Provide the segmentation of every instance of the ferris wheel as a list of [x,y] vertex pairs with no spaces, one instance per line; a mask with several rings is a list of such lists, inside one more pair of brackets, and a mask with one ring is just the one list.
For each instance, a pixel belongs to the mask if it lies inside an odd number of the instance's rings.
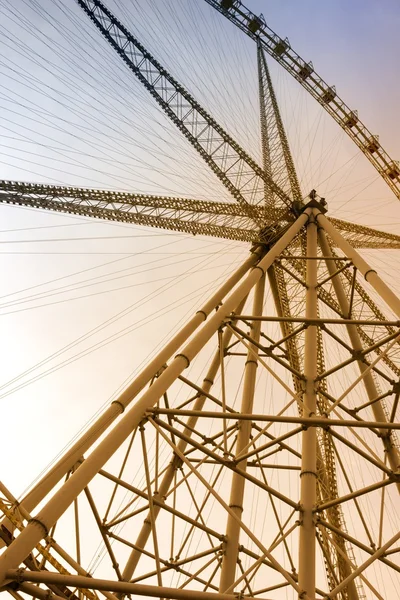
[[[46,292],[28,276],[18,298],[9,299],[1,306],[6,314],[24,310],[26,303],[133,275],[138,287],[153,268],[164,284],[126,306],[119,303],[99,326],[94,313],[86,317],[91,329],[2,386],[5,396],[115,340],[144,323],[157,350],[146,357],[150,344],[144,333],[134,355],[143,364],[133,376],[130,353],[122,358],[129,366],[125,383],[19,497],[5,482],[0,484],[0,508],[2,512],[0,578],[3,590],[18,598],[29,596],[41,599],[121,597],[198,598],[200,600],[237,598],[361,600],[394,596],[399,584],[399,401],[400,396],[400,302],[370,252],[400,250],[400,235],[330,215],[334,201],[310,169],[310,187],[295,167],[306,149],[286,132],[289,120],[281,101],[283,92],[275,89],[271,55],[340,126],[342,132],[372,164],[380,181],[400,200],[400,167],[331,86],[282,38],[238,0],[206,0],[217,48],[228,30],[254,45],[254,70],[249,75],[234,60],[230,64],[245,99],[246,85],[254,87],[260,135],[249,133],[245,117],[222,72],[214,71],[204,62],[210,80],[227,89],[226,114],[213,115],[202,103],[211,90],[208,81],[191,74],[183,51],[182,62],[191,78],[190,91],[147,48],[158,28],[148,28],[146,40],[139,39],[137,25],[125,4],[115,3],[118,17],[99,0],[77,0],[74,8],[59,0],[62,20],[56,23],[47,8],[36,2],[37,15],[48,24],[42,38],[68,37],[69,27],[77,27],[76,46],[70,56],[60,44],[56,62],[47,63],[49,74],[59,73],[66,85],[65,103],[50,95],[43,106],[21,104],[38,123],[53,101],[60,104],[63,122],[60,137],[70,135],[67,112],[85,103],[107,130],[97,130],[89,119],[78,123],[97,154],[92,154],[80,181],[102,153],[107,172],[98,174],[111,183],[122,164],[117,157],[128,152],[130,128],[136,127],[141,153],[132,158],[129,174],[142,173],[141,191],[3,180],[0,184],[0,202],[30,209],[29,217],[38,210],[122,225],[124,234],[136,226],[180,234],[156,246],[147,247],[138,227],[117,242],[134,241],[138,256],[160,249],[160,258],[120,269],[121,258],[109,260],[117,270],[110,277],[83,266],[73,274],[90,278],[72,284],[61,282],[56,268]],[[79,28],[86,12],[84,28],[98,62],[84,78],[97,83],[95,105],[91,106],[85,86],[68,91],[68,78],[80,58],[86,64]],[[115,369],[122,382],[121,358],[115,354],[96,371],[86,393],[98,395]],[[174,322],[174,308],[185,305],[186,272],[165,276],[178,260],[192,265],[191,313]],[[169,22],[182,36],[175,42],[189,56],[196,50],[177,9]],[[120,319],[128,319],[137,304],[146,309],[148,315],[104,338],[102,330]],[[121,115],[103,112],[121,70],[126,78],[118,87]],[[85,414],[84,389],[80,398],[71,400],[71,410],[57,409],[58,430],[69,413]],[[134,119],[126,112],[134,78],[142,85],[134,99]],[[43,147],[72,160],[58,137]],[[52,457],[37,415],[35,439],[41,437],[49,461]],[[155,323],[160,315],[172,336],[162,339]],[[320,158],[319,179],[337,168]],[[74,344],[103,336],[73,356]],[[14,430],[10,455],[25,442]],[[172,289],[168,305],[160,303],[159,290]],[[203,8],[191,6],[194,31]],[[218,260],[218,278],[210,279],[210,261]],[[32,91],[41,79],[23,74]],[[175,47],[164,55],[167,65],[174,65]],[[45,322],[37,323],[38,331],[53,338]],[[354,158],[346,158],[343,169],[356,170]],[[179,246],[189,233],[197,246]],[[255,157],[245,150],[246,143],[258,145]],[[212,201],[203,192],[213,177]],[[307,129],[309,138],[315,138],[313,125],[297,125]],[[167,254],[170,244],[177,244],[172,262]],[[184,198],[176,192],[179,185],[189,186]],[[159,140],[170,144],[166,159]],[[196,153],[204,167],[192,167]],[[77,324],[65,319],[65,333]],[[201,252],[212,239],[213,253]],[[139,5],[135,18],[147,16]],[[72,71],[63,68],[68,55]],[[173,193],[164,195],[167,180]],[[67,241],[80,242],[79,233]]]

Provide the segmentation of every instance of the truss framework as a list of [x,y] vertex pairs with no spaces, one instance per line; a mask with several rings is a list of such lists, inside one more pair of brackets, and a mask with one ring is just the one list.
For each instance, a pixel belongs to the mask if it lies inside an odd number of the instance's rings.
[[[183,329],[169,348],[170,363],[165,349],[62,459],[19,505],[3,486],[2,508],[8,520],[3,526],[2,540],[9,546],[0,559],[0,571],[7,587],[29,593],[29,585],[39,582],[49,587],[51,597],[63,597],[66,589],[78,588],[88,599],[105,590],[108,599],[114,594],[160,595],[173,598],[232,598],[240,589],[246,597],[265,598],[269,590],[289,588],[304,598],[359,598],[361,586],[375,588],[367,569],[376,561],[400,573],[389,552],[400,535],[378,541],[381,534],[364,521],[364,537],[373,539],[373,550],[352,531],[335,522],[333,508],[347,509],[349,502],[360,515],[366,498],[400,486],[397,443],[393,435],[400,425],[379,406],[385,396],[393,413],[397,391],[384,376],[383,353],[398,365],[400,330],[398,323],[392,335],[381,333],[370,347],[354,354],[342,331],[347,329],[351,345],[355,338],[352,331],[365,325],[360,318],[319,318],[317,287],[330,287],[325,274],[332,271],[339,305],[350,299],[343,285],[344,276],[335,269],[345,257],[360,271],[400,319],[400,302],[317,208],[309,206],[271,248],[259,247],[225,286],[194,317],[197,326],[210,314],[203,326]],[[52,532],[55,524],[68,516],[68,508],[82,505],[85,497],[117,578],[104,581],[89,577],[70,552],[56,543]],[[268,271],[287,250],[296,251],[307,272],[303,295],[308,306],[306,320],[296,328],[299,319],[265,314],[262,298]],[[325,478],[319,469],[317,448],[324,441],[323,432],[329,434],[340,469],[344,468],[341,458],[347,451],[366,461],[375,473],[373,483],[367,486],[349,479],[345,490],[330,498],[324,492]],[[275,381],[289,400],[275,415],[254,412],[256,367]],[[268,497],[270,506],[279,526],[260,537],[250,526],[244,485]],[[247,356],[241,407],[233,406],[228,363],[242,348]],[[363,368],[343,395],[331,397],[324,382],[330,371],[346,371],[354,361]],[[317,357],[319,336],[334,336],[337,345],[347,349],[347,357],[322,371]],[[218,348],[201,384],[183,373],[213,338]],[[368,393],[370,376],[387,388],[364,405],[352,406],[351,391],[357,385],[364,385]],[[130,483],[131,453],[140,454],[145,483]],[[288,495],[283,484],[270,484],[269,469],[286,473],[297,491]],[[146,517],[135,542],[118,532],[121,523],[138,523]],[[301,360],[298,372],[289,356],[289,335],[311,362]],[[290,335],[283,329],[281,339],[272,339],[265,328],[271,322],[292,324]],[[126,440],[122,468],[114,476],[109,461]],[[174,384],[181,381],[189,395],[176,406]],[[330,570],[328,590],[321,585],[320,561]],[[242,314],[250,290],[255,289],[253,313]],[[219,478],[229,481],[225,472],[233,472],[231,492],[216,485]],[[282,374],[286,371],[300,383],[292,393]],[[178,592],[166,584],[177,572],[183,585]],[[334,239],[341,253],[335,260],[324,232]],[[219,506],[217,520],[205,517],[212,500]],[[302,255],[297,238],[307,234],[308,255]],[[126,562],[124,570],[119,568],[121,548],[130,548]],[[109,415],[120,413],[123,406],[127,411],[113,427]],[[114,500],[123,491],[129,492],[119,510]],[[45,504],[32,519],[30,512],[46,497]],[[79,537],[76,517],[75,511],[75,535],[82,547],[88,542]],[[190,536],[197,540],[198,553],[191,551]],[[375,328],[386,332],[387,323],[375,321]],[[266,592],[258,586],[260,581],[272,581]],[[352,552],[364,557],[357,568]],[[277,464],[269,464],[278,451],[281,458]],[[299,558],[292,552],[293,544],[299,545]],[[98,478],[109,482],[108,489],[98,482]],[[22,561],[28,570],[16,570]],[[21,531],[17,538],[12,534],[15,527]],[[210,307],[221,304],[215,315]],[[210,422],[217,423],[207,436]],[[43,569],[43,559],[53,568]],[[224,569],[232,557],[234,566]],[[109,498],[106,504],[100,499],[106,494]],[[91,449],[85,460],[79,458]],[[68,480],[57,485],[64,475]]]
[[[95,599],[102,595],[111,600],[128,594],[170,598],[265,598],[283,592],[305,599],[361,600],[368,593],[382,599],[372,569],[377,563],[389,573],[400,573],[396,558],[399,533],[388,536],[384,521],[385,507],[400,490],[399,447],[397,442],[400,362],[400,302],[354,248],[400,248],[400,237],[324,216],[325,208],[314,200],[304,205],[264,54],[266,25],[236,1],[216,3],[221,11],[237,18],[237,12],[258,43],[263,166],[262,170],[98,0],[77,0],[105,37],[232,194],[235,204],[1,181],[0,198],[3,202],[254,243],[250,256],[26,496],[19,503],[2,483],[0,505],[4,515],[0,535],[6,549],[0,558],[0,585],[19,600],[19,592],[41,599]],[[85,570],[83,555],[91,535],[99,539],[112,579],[99,580]],[[257,412],[259,372],[273,392],[284,399],[274,413]],[[397,318],[386,319],[360,282],[361,274]],[[269,530],[260,532],[250,508],[261,495]],[[368,485],[346,467],[346,460],[362,463],[373,474]],[[366,506],[379,500],[380,516],[378,527],[366,515]],[[211,343],[217,348],[204,374],[200,360]],[[328,384],[339,376],[349,383],[343,392],[335,393]],[[372,161],[396,192],[396,179],[377,162]],[[271,290],[277,315],[265,309],[265,291]],[[274,54],[283,59],[290,50],[275,39]],[[242,382],[232,363],[246,358]],[[332,88],[322,101],[331,107],[338,101]],[[331,357],[323,351],[328,341],[337,348]],[[63,546],[54,541],[56,524],[64,540]],[[308,68],[302,81],[316,78]],[[250,296],[254,300],[251,312],[245,310]],[[379,144],[371,153],[382,159]],[[359,128],[357,120],[346,128]]]

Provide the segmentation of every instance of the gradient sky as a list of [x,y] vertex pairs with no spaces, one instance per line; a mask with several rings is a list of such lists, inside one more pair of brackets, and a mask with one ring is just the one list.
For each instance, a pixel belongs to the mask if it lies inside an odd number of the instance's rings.
[[395,159],[399,156],[400,120],[397,113],[400,100],[400,84],[398,76],[398,58],[400,54],[400,41],[398,33],[400,24],[400,10],[397,0],[356,0],[349,2],[344,0],[328,1],[307,0],[300,3],[291,0],[283,2],[254,2],[254,12],[261,11],[272,28],[282,36],[287,36],[293,47],[303,58],[312,60],[316,71],[330,84],[335,84],[338,93],[350,107],[358,108],[360,117],[371,131],[380,134],[382,142]]
[[[114,179],[103,173],[104,163],[96,162],[96,142],[91,146],[72,136],[82,135],[82,117],[75,119],[80,128],[72,131],[64,119],[74,122],[73,104],[63,105],[25,86],[27,73],[47,85],[58,85],[54,65],[74,74],[76,55],[67,35],[44,20],[53,3],[43,0],[38,4],[43,14],[34,13],[23,0],[12,4],[34,29],[21,28],[21,20],[8,13],[8,2],[0,1],[1,14],[9,16],[1,25],[3,96],[24,103],[24,110],[5,100],[0,117],[3,178],[54,182],[124,189],[141,189],[155,192],[199,194],[212,198],[225,193],[211,178],[209,172],[127,72],[73,2],[55,2],[54,14],[72,31],[78,24],[59,11],[66,7],[91,38],[80,68],[96,75],[105,86],[112,73],[104,70],[112,65],[121,88],[102,89],[110,110],[105,119],[92,104],[90,87],[77,89],[73,78],[59,86],[63,93],[78,98],[88,119],[97,116],[101,125],[97,139],[104,143],[110,130],[100,130],[108,115],[122,131],[127,128],[118,115],[143,128],[129,131],[128,141],[117,131],[116,144],[120,144],[119,161],[126,151],[131,157],[124,162],[124,173],[115,166]],[[379,132],[382,144],[396,157],[400,157],[400,126],[398,114],[400,91],[398,72],[400,8],[396,2],[323,2],[249,2],[254,12],[263,12],[271,27],[288,40],[304,59],[313,61],[315,68],[359,114],[373,132]],[[184,14],[181,2],[132,3],[129,24],[148,42],[153,52],[191,89],[256,155],[259,151],[256,67],[253,43],[207,6],[190,2],[191,10]],[[42,227],[46,229],[3,233],[3,247],[8,252],[1,259],[4,276],[4,295],[113,260],[181,238],[141,230],[21,209],[0,206],[5,230]],[[4,383],[74,339],[124,306],[140,292],[127,290],[68,302],[61,295],[62,303],[8,315],[11,309],[3,308],[3,332],[9,343],[3,351]],[[63,435],[51,434],[59,449],[106,399],[107,394],[96,395],[105,389],[111,394],[131,371],[135,356],[126,352],[126,342],[119,342],[91,356],[3,399],[21,404],[27,423],[36,410],[54,412],[53,396],[61,393],[59,404],[79,405],[81,393],[89,395],[84,411],[67,423]],[[345,218],[359,219],[399,232],[398,203],[385,185],[377,182],[345,206]],[[322,110],[284,73],[271,64],[289,133],[314,122],[305,113]],[[135,160],[145,156],[151,166],[149,154],[140,150],[140,144],[147,140],[146,129],[155,118],[158,123],[149,139],[150,150],[160,149],[172,171],[178,155],[189,163],[181,175],[165,179],[157,172],[158,186],[151,185],[151,171],[137,171]],[[325,138],[312,149],[316,158],[339,132],[338,157],[350,155],[355,149],[331,119],[323,114],[322,120]],[[84,170],[56,161],[75,154],[54,154],[55,142],[41,137],[46,134],[79,154],[86,166]],[[193,9],[201,11],[201,38],[188,41],[184,25],[193,20]],[[14,244],[22,239],[92,237],[114,238],[106,240]],[[209,241],[196,238],[186,243],[177,242],[177,252],[203,252]],[[149,351],[162,333],[156,328],[133,338]],[[358,174],[369,183],[377,176],[363,156],[357,163]],[[36,123],[38,105],[54,114],[52,129]],[[374,259],[389,279],[393,271],[393,253],[389,261],[375,255]],[[23,42],[49,59],[32,61],[18,43]],[[292,136],[294,154],[302,160],[308,148]],[[45,46],[46,37],[64,43],[65,54],[55,54],[51,43]],[[284,94],[295,99],[301,114],[295,119]],[[20,154],[18,148],[26,150],[25,127],[30,127],[29,154]],[[232,260],[240,260],[247,250],[235,245]],[[343,193],[345,199],[365,188],[363,183]],[[27,433],[25,451],[35,438],[37,432]],[[165,304],[180,297],[176,288],[173,296],[162,297]],[[32,472],[28,469],[25,484],[36,474],[32,455]],[[7,166],[7,144],[16,158]],[[305,193],[314,185],[312,179],[306,181]],[[93,273],[113,273],[114,266]],[[29,100],[36,101],[35,112],[29,109]],[[150,28],[143,19],[154,15]],[[210,251],[216,252],[222,245],[217,241]],[[110,366],[110,357],[123,356]],[[249,107],[237,120],[241,106]],[[7,297],[7,301],[19,300],[21,295]],[[52,284],[36,291],[51,291]],[[24,163],[24,157],[41,165]],[[47,455],[38,460],[43,468]],[[216,27],[224,37],[221,45]],[[236,112],[226,110],[228,101]],[[86,288],[76,296],[93,291]],[[12,118],[13,140],[9,136]],[[167,272],[172,278],[179,270]],[[217,264],[225,264],[223,259],[216,258]],[[191,159],[197,170],[191,172]],[[117,239],[121,234],[133,237]]]
[[[160,130],[165,139],[160,147],[167,157],[167,165],[173,165],[176,156],[196,157],[151,102],[73,3],[57,3],[82,18],[82,26],[94,38],[89,53],[82,61],[82,69],[99,70],[100,81],[107,82],[108,73],[103,74],[101,65],[113,65],[122,90],[116,89],[110,112],[118,125],[119,110],[134,123],[143,123],[143,130],[132,131],[128,142],[120,137],[122,153],[129,150],[133,158],[126,162],[130,179],[114,180],[102,174],[103,164],[84,156],[89,147],[87,143],[74,145],[69,126],[59,119],[75,119],[69,108],[28,89],[21,73],[28,73],[48,85],[54,85],[53,63],[74,73],[75,66],[68,61],[68,54],[58,55],[38,41],[35,30],[28,35],[18,19],[3,21],[1,40],[3,44],[2,60],[3,94],[20,101],[22,96],[26,107],[18,116],[10,111],[10,102],[4,102],[1,118],[3,178],[46,180],[49,174],[53,181],[129,189],[149,189],[149,172],[145,170],[136,175],[134,159],[144,157],[137,145],[145,140],[147,123],[156,118],[164,129],[155,128],[150,148],[154,150]],[[336,84],[338,92],[351,107],[358,108],[360,116],[372,131],[380,133],[382,143],[395,157],[400,157],[400,126],[398,114],[400,87],[398,72],[400,8],[395,1],[373,2],[300,2],[294,1],[249,2],[255,13],[262,11],[273,29],[283,36],[287,35],[292,45],[306,60],[312,59],[316,70],[331,84]],[[248,125],[257,126],[257,85],[253,45],[229,23],[204,6],[200,41],[194,39],[191,49],[187,47],[187,38],[178,35],[180,24],[172,13],[164,37],[160,37],[160,10],[166,19],[168,3],[133,3],[130,15],[132,27],[136,27],[152,48],[191,89],[207,103],[207,107],[236,129],[236,135],[258,153],[258,133],[249,133]],[[151,231],[148,244],[140,230],[84,221],[74,218],[0,206],[3,217],[3,230],[55,226],[55,229],[4,233],[3,242],[11,242],[6,251],[27,252],[21,255],[7,254],[1,257],[5,281],[4,294],[18,290],[120,257],[114,252],[137,252],[176,238]],[[101,296],[3,316],[3,326],[8,343],[4,353],[4,382],[8,380],[110,315],[114,308],[125,305],[128,292],[114,292],[105,299]],[[99,359],[97,354],[83,368],[76,366],[73,373],[64,370],[8,398],[21,403],[30,415],[39,400],[45,412],[57,390],[62,387],[64,401],[76,396],[78,390],[90,391],[90,386],[80,372],[87,369],[95,376]],[[377,192],[373,186],[362,194],[371,194],[366,205],[362,196],[349,203],[345,217],[366,219],[393,231],[399,231],[398,204],[386,186],[380,184]],[[204,190],[204,196],[209,197],[210,174],[198,160],[195,172],[202,189],[192,181],[189,167],[181,176],[166,180],[159,175],[160,187],[150,186],[150,190],[158,192],[164,185],[166,193],[189,190],[187,195]],[[73,151],[80,151],[87,166],[84,170],[55,163],[51,148],[56,145],[41,138],[43,134],[55,136],[60,143],[70,144]],[[68,51],[68,41],[41,16],[27,9],[27,3],[19,0],[12,5],[36,27],[36,32],[63,42]],[[30,243],[14,245],[18,240],[37,238],[115,237],[120,233],[132,235],[132,239],[54,243]],[[31,122],[39,113],[29,111],[30,98],[60,117],[53,119],[54,128],[49,129]],[[277,93],[291,92],[298,85],[271,65],[271,69],[278,74]],[[242,122],[235,121],[226,110],[227,101],[240,108],[239,101],[250,107]],[[113,364],[114,374],[107,383],[110,393],[127,375],[132,361],[128,359],[121,373]],[[33,63],[17,43],[17,38],[50,59]],[[78,418],[80,426],[104,400],[89,392],[88,410]],[[18,148],[27,149],[21,142],[26,126],[32,127],[29,155],[18,154]],[[363,176],[374,179],[377,175],[362,156],[358,168]],[[339,128],[327,116],[326,123],[327,147]],[[232,39],[232,47],[219,45],[215,26]],[[300,109],[320,110],[312,99],[300,97]],[[225,72],[241,55],[245,63],[227,78]],[[252,96],[248,98],[237,86],[245,76]],[[390,278],[393,261],[376,259]],[[343,154],[355,150],[340,131]],[[140,21],[152,9],[155,15],[151,28]],[[90,118],[94,112],[88,87],[85,111]],[[76,427],[72,420],[59,446],[69,439]],[[157,329],[145,337],[148,350],[157,338]],[[305,150],[293,137],[294,154],[301,157]],[[222,101],[211,93],[220,80],[225,87],[220,89]],[[207,240],[191,240],[189,251],[206,244]],[[52,10],[50,0],[41,0],[39,5],[43,11]],[[7,144],[16,158],[7,167]],[[306,122],[306,115],[301,113],[296,126],[301,129]],[[14,138],[10,140],[8,117],[13,119]],[[39,162],[41,167],[24,162],[24,156]],[[2,1],[0,7],[3,14],[7,14],[8,2]],[[109,133],[100,129],[99,138],[103,143]],[[74,21],[65,18],[65,27],[74,28]],[[77,93],[72,78],[69,84],[72,96]],[[169,5],[181,12],[182,1]],[[222,189],[210,186],[212,198]],[[214,56],[213,68],[206,70],[210,57]],[[235,256],[244,256],[245,251],[240,245]],[[58,126],[64,126],[64,133],[54,134]],[[82,253],[77,256],[62,253],[72,251]],[[180,13],[189,22],[193,15]],[[104,384],[101,380],[96,386],[99,392]],[[283,109],[291,117],[285,101]],[[198,54],[198,65],[191,57]],[[112,357],[118,350],[109,348]],[[53,162],[47,162],[46,156],[53,157]],[[96,141],[91,152],[96,154]],[[64,94],[69,87],[62,84]],[[54,164],[62,170],[53,171]],[[184,60],[188,54],[192,63]],[[207,73],[212,84],[204,78]],[[50,390],[45,387],[51,379]],[[117,168],[116,177],[122,177]]]
[[[2,220],[0,257],[3,285],[3,302],[24,301],[28,293],[55,293],[54,288],[69,284],[83,285],[86,277],[116,277],[117,270],[130,267],[130,278],[21,304],[1,306],[3,407],[9,416],[1,440],[0,455],[9,457],[0,477],[18,496],[85,423],[116,391],[145,357],[196,308],[215,283],[248,254],[241,245],[159,232],[0,205]],[[23,0],[15,0],[11,7],[27,18],[27,24],[9,12],[9,0],[0,0],[0,165],[1,179],[29,180],[132,190],[229,200],[225,192],[138,85],[71,0],[38,0],[39,14]],[[269,25],[306,60],[312,60],[316,70],[358,114],[395,160],[400,158],[400,77],[400,4],[395,0],[304,0],[246,1],[254,13],[263,13]],[[259,159],[257,87],[254,45],[243,34],[198,0],[187,1],[187,14],[183,10],[186,0],[119,2],[106,2],[130,20],[128,25],[215,116]],[[306,193],[336,169],[342,169],[327,183],[320,183],[335,215],[400,233],[400,205],[363,156],[345,166],[357,151],[342,131],[290,77],[271,64],[284,119]],[[139,307],[89,340],[11,384],[11,380],[134,303]],[[388,254],[367,253],[373,265],[399,290],[397,270],[399,252]],[[133,332],[60,369],[60,363],[125,328]],[[46,22],[47,10],[77,34],[75,40]],[[155,322],[152,314],[175,302],[182,306]],[[32,77],[61,93],[43,96],[40,86],[32,89]],[[163,260],[162,269],[143,273],[149,260]],[[196,258],[197,274],[185,261],[192,253]],[[36,374],[40,379],[20,389],[14,388]],[[62,42],[63,52],[54,44],[44,45],[45,39]],[[143,319],[150,327],[132,330]],[[144,25],[143,17],[153,14],[154,20]],[[322,161],[332,146],[332,160]],[[29,53],[29,47],[43,56],[39,59]],[[170,287],[156,296],[157,289],[166,284]],[[48,367],[57,369],[41,378]],[[184,305],[182,296],[192,294]],[[64,81],[56,79],[62,69]],[[58,283],[42,284],[63,277]],[[78,47],[79,35],[85,52]],[[201,13],[199,25],[193,19]]]

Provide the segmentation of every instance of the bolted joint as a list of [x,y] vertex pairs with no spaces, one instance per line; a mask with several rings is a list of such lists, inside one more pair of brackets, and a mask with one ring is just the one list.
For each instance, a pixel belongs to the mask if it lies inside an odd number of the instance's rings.
[[396,394],[400,393],[400,380],[393,382],[392,387],[392,393]]
[[308,470],[304,470],[300,472],[300,478],[304,476],[305,475],[310,475],[316,478],[317,478],[317,473],[314,471]]
[[[148,421],[148,418],[146,417],[142,419],[138,427],[140,432],[144,432],[145,430],[145,425]],[[155,422],[158,418],[158,415],[155,415],[154,418]]]
[[253,254],[257,254],[261,258],[264,253],[263,250],[263,246],[258,243],[255,243],[250,249],[250,253]]
[[125,410],[125,407],[120,401],[116,400],[115,400],[111,402],[111,405],[118,405],[120,408],[121,415]]
[[252,267],[252,271],[257,269],[261,271],[263,276],[264,275],[266,274],[265,268],[264,270],[260,265],[256,265]]
[[212,437],[209,437],[205,435],[201,435],[201,437],[203,441],[204,444],[209,444],[215,447],[216,445],[216,444]]
[[365,360],[364,352],[361,350],[353,350],[352,353],[353,358],[358,361],[360,362],[364,362]]
[[197,315],[198,314],[202,314],[204,318],[205,321],[207,319],[207,315],[205,311],[201,310],[197,310],[195,314]]
[[23,584],[24,578],[23,580],[22,576],[26,570],[25,568],[18,568],[16,572],[17,578],[16,576],[15,583],[19,586],[22,582]]
[[164,364],[157,372],[154,377],[157,378],[166,370],[167,366],[167,364]]
[[47,537],[49,534],[49,530],[45,524],[43,522],[36,518],[33,518],[29,520],[28,523],[29,524],[39,525],[41,527],[45,534],[44,537]]
[[368,275],[372,274],[373,273],[377,274],[376,270],[372,269],[370,269],[364,274],[364,278],[367,282],[368,280]]
[[[300,527],[304,525],[304,515],[305,511],[303,505],[300,504],[298,508],[299,514],[300,512],[299,519],[295,521],[296,526]],[[316,513],[317,508],[314,504],[312,511],[311,522],[313,526],[317,526],[319,517]]]
[[247,359],[245,363],[246,367],[247,365],[252,363],[255,364],[256,367],[258,367],[258,361],[253,359],[249,359],[248,360]]
[[170,463],[172,468],[175,470],[177,470],[181,468],[183,463],[183,461],[179,455],[175,453]]
[[229,507],[230,508],[234,510],[236,509],[237,510],[241,513],[243,512],[243,506],[240,505],[230,504]]
[[175,356],[175,359],[179,358],[183,358],[187,363],[186,367],[187,369],[190,365],[190,359],[185,355],[181,353]]

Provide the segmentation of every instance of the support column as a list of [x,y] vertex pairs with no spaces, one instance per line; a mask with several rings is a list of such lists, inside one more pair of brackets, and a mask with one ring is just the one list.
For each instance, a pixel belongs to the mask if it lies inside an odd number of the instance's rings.
[[[313,511],[316,503],[317,469],[317,441],[316,428],[309,428],[302,433],[302,455],[300,481],[300,504],[301,508],[299,542],[299,565],[298,582],[301,592],[299,598],[305,597],[309,600],[315,600],[316,574],[316,530]],[[316,412],[316,402],[315,379],[317,375],[317,349],[318,345],[317,332],[317,325],[307,327],[305,334],[304,363],[305,388],[303,398],[303,417],[313,417]],[[317,278],[318,260],[308,260],[306,276],[307,289],[306,294],[306,318],[315,320],[318,316],[317,303]],[[311,218],[307,227],[307,257],[317,257],[317,223]]]
[[[400,465],[400,458],[397,449],[392,442],[390,430],[380,430],[381,438],[383,442],[390,466],[396,472]],[[331,279],[341,311],[344,315],[348,315],[350,306],[343,286],[339,274]],[[371,370],[364,375],[363,380],[366,392],[370,401],[380,396],[377,388]],[[360,352],[364,350],[356,325],[352,324],[346,325],[347,331],[352,347],[355,352]],[[319,229],[319,236],[321,248],[324,256],[331,259],[333,256],[326,237],[325,229]],[[371,406],[376,421],[383,423],[388,421],[380,401],[376,401]],[[337,269],[333,260],[327,260],[326,263],[330,275],[334,274]],[[359,359],[357,362],[361,374],[366,373],[367,365]],[[400,483],[397,483],[397,488],[400,493]]]
[[[224,594],[228,589],[230,594],[234,591],[232,587],[235,581],[235,575],[239,549],[240,523],[229,514],[227,519],[225,552],[222,563],[219,591]],[[253,413],[255,387],[258,362],[257,357],[259,351],[257,346],[253,345],[249,348],[245,365],[242,399],[240,413],[249,414]],[[244,477],[233,472],[229,506],[239,519],[242,515],[245,481]],[[238,457],[249,444],[252,424],[250,420],[241,420],[236,443],[236,457]],[[264,274],[255,287],[253,305],[253,316],[257,317],[262,315],[265,285],[265,276]],[[261,321],[253,321],[250,337],[257,345],[260,339]],[[247,458],[237,462],[237,467],[243,471],[247,471]]]
[[84,462],[63,485],[0,557],[0,585],[4,582],[6,570],[17,567],[48,532],[70,505],[146,416],[146,411],[151,408],[172,384],[217,331],[224,321],[250,291],[277,257],[287,246],[307,222],[313,209],[307,208],[297,219],[266,255],[200,330],[180,352],[154,383],[131,408],[123,418],[114,427]]

